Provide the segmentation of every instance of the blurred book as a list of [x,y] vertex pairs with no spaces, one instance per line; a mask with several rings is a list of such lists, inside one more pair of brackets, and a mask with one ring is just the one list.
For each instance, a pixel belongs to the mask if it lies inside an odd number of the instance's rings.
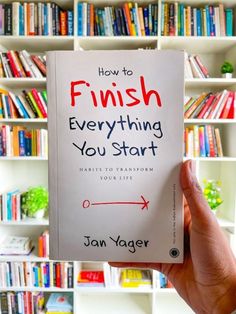
[[150,270],[140,269],[122,269],[121,272],[120,283],[121,287],[126,288],[136,288],[140,287],[151,288],[152,286],[151,274]]
[[73,312],[73,299],[71,294],[61,293],[51,293],[51,294],[46,304],[46,314],[54,314],[58,313],[63,314],[72,314]]
[[33,247],[31,239],[28,237],[10,236],[6,236],[3,240],[0,245],[0,255],[28,255],[33,249]]
[[97,287],[104,287],[105,285],[104,273],[103,270],[81,270],[78,275],[78,279],[77,280],[78,286]]

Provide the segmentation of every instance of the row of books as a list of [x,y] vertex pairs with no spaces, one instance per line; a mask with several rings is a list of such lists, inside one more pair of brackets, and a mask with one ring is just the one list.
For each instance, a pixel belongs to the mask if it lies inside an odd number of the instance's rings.
[[184,115],[185,119],[191,119],[195,118],[200,119],[231,119],[236,118],[236,92],[234,91],[223,90],[223,91],[215,93],[211,92],[207,93],[205,92],[200,95],[191,97],[187,95],[184,107]]
[[209,78],[209,72],[207,68],[203,63],[201,59],[198,55],[188,55],[186,52],[185,54],[185,78],[191,79],[194,78]]
[[13,313],[22,314],[41,314],[44,308],[45,301],[45,297],[43,292],[31,292],[27,291],[23,292],[13,292],[9,291],[11,292],[0,292],[0,304],[1,314],[15,314]]
[[11,119],[24,118],[28,119],[29,118],[47,118],[47,94],[46,90],[39,91],[35,88],[28,91],[23,90],[21,95],[17,95],[12,92],[7,92],[5,91],[1,93],[0,89],[0,119]]
[[56,3],[52,2],[45,3],[39,2],[40,3],[26,2],[21,3],[19,2],[0,4],[0,35],[12,35],[16,36],[39,35],[47,36],[60,35],[73,35],[73,10],[62,10]]
[[78,273],[77,282],[78,287],[111,287],[134,288],[142,288],[140,287],[151,288],[152,286],[152,276],[150,270],[143,269],[127,268],[122,269],[110,267],[108,263],[103,263],[103,269],[97,270],[91,270],[83,269]]
[[22,77],[41,78],[46,77],[46,56],[35,55],[31,55],[25,50],[19,51],[15,51],[11,50],[6,52],[0,52],[0,77],[13,78],[13,77],[18,78]]
[[73,264],[70,262],[0,262],[0,288],[9,288],[13,287],[15,288],[26,287],[30,288],[34,287],[47,288],[52,288],[54,287],[67,289],[68,288],[73,288]]
[[122,5],[116,7],[112,6],[102,7],[95,7],[94,4],[86,3],[77,3],[78,17],[78,27],[77,32],[78,36],[148,36],[157,35],[158,31],[158,4],[151,4],[141,7],[137,3],[127,2]]
[[236,35],[233,33],[234,19],[234,12],[232,8],[225,8],[223,3],[218,4],[220,5],[206,5],[199,7],[192,6],[188,4],[180,3],[176,2],[170,3],[165,2],[162,6],[161,35],[168,36],[231,36]]
[[190,158],[195,157],[223,157],[223,152],[220,131],[220,129],[215,127],[211,125],[193,125],[195,126],[186,127],[185,129],[184,140],[185,156]]
[[28,129],[22,126],[16,126],[2,125],[0,128],[0,156],[5,156],[9,157],[16,156],[28,156],[47,157],[48,153],[48,134],[46,129]]
[[3,222],[10,221],[19,221],[22,219],[21,202],[21,195],[22,193],[18,190],[20,189],[13,189],[13,190],[0,194],[0,221],[5,221]]
[[39,236],[38,241],[38,256],[41,257],[48,258],[49,256],[49,234],[48,230],[46,230]]

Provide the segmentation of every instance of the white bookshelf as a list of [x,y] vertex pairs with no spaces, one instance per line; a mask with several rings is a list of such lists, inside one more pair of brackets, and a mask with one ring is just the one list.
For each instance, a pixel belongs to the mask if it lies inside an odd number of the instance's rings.
[[[225,59],[231,59],[236,69],[236,37],[186,37],[160,36],[160,26],[157,36],[138,37],[126,37],[122,36],[110,37],[77,37],[77,0],[56,0],[55,2],[65,8],[74,8],[74,36],[0,36],[0,51],[27,49],[29,52],[42,54],[49,50],[86,50],[143,49],[147,48],[163,50],[170,49],[185,50],[189,53],[199,55],[210,71],[210,79],[186,79],[185,84],[186,95],[197,95],[204,91],[211,91],[216,92],[225,89],[236,90],[236,75],[231,79],[221,79],[219,68]],[[50,292],[63,291],[72,293],[74,302],[74,313],[87,314],[164,314],[168,313],[183,314],[189,314],[193,312],[178,295],[174,289],[160,289],[153,270],[153,287],[149,289],[130,289],[117,287],[101,288],[83,288],[76,285],[77,276],[80,268],[89,267],[85,263],[73,262],[74,268],[74,288],[67,289],[57,288],[51,288],[13,287],[0,290],[5,291],[41,291]],[[197,176],[201,184],[205,178],[216,179],[222,181],[222,197],[224,201],[217,214],[217,218],[221,227],[225,232],[235,252],[236,242],[235,238],[236,228],[236,147],[235,143],[236,131],[236,120],[202,120],[192,119],[183,121],[186,126],[196,124],[206,124],[217,125],[222,132],[223,149],[225,154],[223,158],[194,158],[196,162]],[[4,192],[16,187],[23,191],[30,186],[39,185],[48,186],[48,165],[47,158],[33,157],[0,157],[0,192]],[[42,231],[48,229],[49,223],[47,219],[37,220],[27,218],[17,222],[0,222],[0,237],[7,234],[31,236],[35,242]],[[0,87],[17,93],[24,89],[29,89],[33,87],[40,89],[46,89],[46,78],[39,79],[21,78],[0,78]],[[48,119],[1,119],[0,124],[12,125],[19,124],[29,126],[46,127]],[[0,262],[7,261],[26,261],[39,262],[48,260],[37,257],[36,250],[29,256],[16,257],[8,256],[0,257]],[[90,0],[97,6],[114,5],[126,2],[125,0]],[[198,0],[190,1],[185,0],[181,2],[193,5],[218,4],[219,0]],[[161,26],[161,0],[151,1],[136,0],[140,4],[159,3],[158,25]],[[226,7],[236,7],[235,0],[222,0]],[[90,262],[89,266],[97,267],[95,263]],[[4,0],[0,3],[6,3],[10,1]]]

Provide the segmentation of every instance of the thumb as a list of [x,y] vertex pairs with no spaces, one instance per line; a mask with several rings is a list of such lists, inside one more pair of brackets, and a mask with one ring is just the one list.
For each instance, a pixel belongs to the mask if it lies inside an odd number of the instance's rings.
[[202,192],[202,190],[198,182],[195,174],[193,161],[189,160],[182,164],[180,175],[180,182],[182,189],[190,210],[192,223],[196,229],[200,228],[201,230],[205,227],[208,229],[212,223],[217,225],[217,222]]

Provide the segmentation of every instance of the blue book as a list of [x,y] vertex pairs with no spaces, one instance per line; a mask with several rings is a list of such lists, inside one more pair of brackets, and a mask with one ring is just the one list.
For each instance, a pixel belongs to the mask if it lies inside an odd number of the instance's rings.
[[73,11],[69,10],[67,12],[67,24],[68,34],[66,35],[71,36],[73,35],[73,19],[74,21],[73,15]]
[[23,4],[19,4],[19,34],[20,36],[24,36],[24,11]]
[[18,133],[19,141],[19,156],[26,156],[25,151],[25,132],[24,130],[20,130]]
[[32,143],[31,132],[26,132],[25,135],[25,156],[32,156]]
[[23,118],[30,118],[30,117],[25,109],[25,108],[20,99],[16,94],[15,98],[20,109],[23,114]]
[[[164,2],[162,2],[161,7],[161,34],[163,37],[164,33]],[[180,9],[180,6],[179,7]]]
[[226,36],[233,36],[233,10],[229,8],[228,7],[225,11],[226,25]]
[[207,129],[205,125],[204,130],[205,144],[206,157],[209,157],[210,156],[210,152],[209,139],[207,132]]
[[214,11],[214,7],[212,6],[209,7],[210,24],[210,36],[215,36],[215,22]]
[[11,118],[10,107],[8,99],[8,95],[4,95],[2,96],[6,99],[5,100],[6,105],[7,113],[8,118]]
[[184,18],[184,4],[180,3],[182,4],[179,4],[180,16],[180,32],[179,34],[180,36],[184,36],[184,27],[185,23]]
[[78,17],[77,21],[78,21],[77,31],[77,35],[79,36],[83,36],[83,3],[78,3],[77,6],[77,11]]
[[197,36],[202,36],[202,19],[201,10],[197,8]]
[[132,12],[134,20],[134,24],[135,28],[136,36],[138,36],[138,22],[137,18],[138,18],[136,13],[136,9],[134,8],[132,8]]
[[209,6],[207,5],[205,6],[206,14],[206,24],[207,34],[205,35],[210,36],[210,17]]
[[148,9],[146,6],[143,10],[144,24],[145,31],[145,35],[148,36],[150,35],[149,28],[149,16]]
[[33,266],[33,270],[34,278],[33,276],[34,280],[34,285],[35,287],[39,287],[39,283],[38,272],[38,267],[37,266]]
[[47,35],[45,36],[49,35],[48,28],[48,13],[47,6],[46,4],[42,4],[43,6],[43,18],[44,24],[43,35]]
[[73,301],[73,299],[72,294],[64,293],[51,293],[49,298],[46,304],[46,308],[48,312],[58,311],[59,312],[72,312],[73,310],[73,305],[72,307]]

